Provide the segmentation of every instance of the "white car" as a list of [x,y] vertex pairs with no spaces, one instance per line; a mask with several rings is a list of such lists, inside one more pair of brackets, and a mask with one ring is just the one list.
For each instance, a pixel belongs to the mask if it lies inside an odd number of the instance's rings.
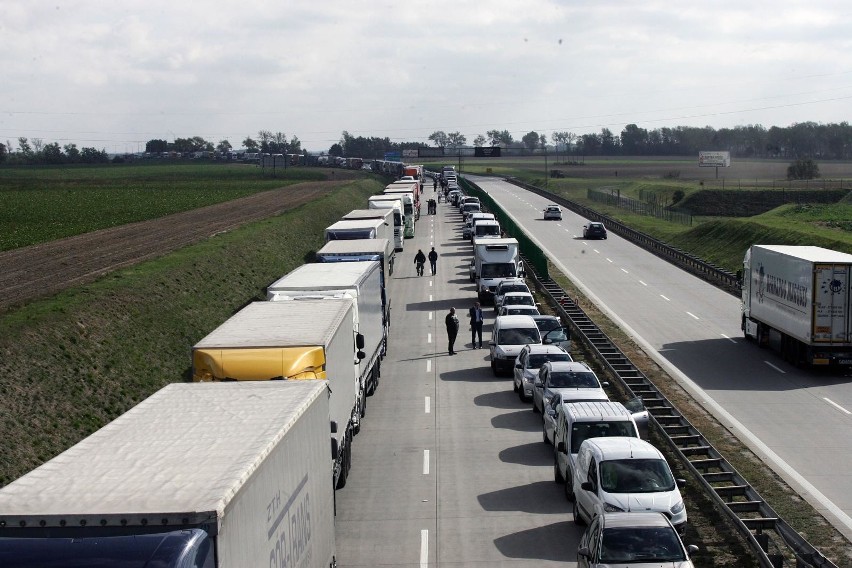
[[534,382],[542,365],[549,361],[572,361],[571,356],[558,346],[552,345],[527,345],[521,350],[514,367],[514,391],[518,393],[520,400],[526,403],[533,398]]
[[635,512],[654,511],[667,515],[677,531],[682,533],[687,521],[687,513],[679,488],[685,486],[685,480],[675,480],[669,466],[661,452],[648,442],[632,437],[587,438],[580,446],[574,471],[575,497],[573,511],[573,517],[576,524],[590,523],[596,514],[612,512]]
[[530,316],[520,315],[512,316],[498,316],[493,326],[492,338],[489,344],[492,373],[496,376],[503,372],[511,372],[514,367],[515,360],[525,345],[541,344],[541,337],[537,326]]
[[533,412],[543,412],[550,403],[555,394],[559,394],[565,402],[600,401],[609,401],[608,397],[603,389],[608,383],[601,383],[589,366],[581,362],[548,362],[542,366],[534,383]]
[[541,314],[532,316],[542,334],[542,339],[543,343],[550,343],[560,346],[567,352],[571,352],[571,342],[569,329],[563,326],[561,320],[557,316]]
[[543,220],[562,220],[562,212],[561,208],[557,205],[548,205],[543,212]]
[[518,306],[524,306],[537,308],[535,300],[533,296],[530,292],[506,292],[502,297],[500,305],[500,308],[511,306],[513,307]]
[[523,305],[507,305],[505,306],[501,306],[497,313],[498,316],[509,315],[527,315],[535,317],[540,315],[539,311],[536,307]]
[[689,555],[698,551],[698,547],[694,545],[685,546],[671,523],[665,515],[652,512],[640,512],[622,513],[601,513],[595,517],[581,537],[578,547],[577,564],[579,568],[597,568],[641,566],[663,566],[675,568],[694,568]]
[[494,302],[495,310],[498,310],[502,301],[503,295],[509,292],[522,292],[531,293],[529,288],[523,278],[508,278],[500,281],[497,285],[494,292]]

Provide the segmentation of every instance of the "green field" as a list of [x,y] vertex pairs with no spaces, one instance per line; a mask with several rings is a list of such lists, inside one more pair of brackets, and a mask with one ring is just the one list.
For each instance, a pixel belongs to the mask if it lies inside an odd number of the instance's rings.
[[110,165],[81,167],[0,168],[0,251],[49,241],[96,230],[149,219],[218,203],[299,182],[326,179],[322,170],[291,167],[284,176],[264,177],[259,167],[239,164],[157,165]]

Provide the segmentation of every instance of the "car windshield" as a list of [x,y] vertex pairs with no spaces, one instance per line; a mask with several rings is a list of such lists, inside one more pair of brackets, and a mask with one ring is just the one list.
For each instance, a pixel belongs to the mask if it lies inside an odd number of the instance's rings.
[[549,340],[552,342],[562,342],[567,340],[567,336],[562,328],[558,328],[547,331],[540,329],[544,338]]
[[525,295],[515,296],[505,295],[503,299],[503,305],[521,305],[534,306],[535,304],[533,297],[530,295]]
[[502,263],[498,264],[483,264],[481,271],[481,278],[507,278],[516,276],[515,265],[510,263]]
[[600,465],[600,474],[601,486],[604,491],[611,493],[647,493],[672,491],[675,487],[675,482],[667,463],[661,459],[626,459],[602,461]]
[[600,561],[615,564],[649,562],[672,562],[685,561],[686,557],[677,535],[671,527],[618,527],[614,528],[605,528],[602,533],[600,552]]
[[511,328],[509,329],[501,329],[498,334],[498,339],[497,343],[500,345],[519,345],[536,344],[540,343],[540,337],[537,328]]
[[527,306],[516,305],[512,306],[507,306],[502,309],[501,315],[538,315],[538,311],[535,307]]
[[549,382],[549,386],[556,388],[600,388],[601,386],[593,372],[556,371],[550,373]]
[[627,420],[621,421],[599,422],[575,422],[572,427],[571,440],[571,453],[577,454],[581,444],[585,439],[615,436],[632,437],[639,437],[632,422]]
[[483,226],[477,225],[476,232],[477,236],[486,236],[499,235],[499,227],[494,225],[487,225]]
[[572,361],[567,353],[549,353],[547,354],[530,354],[528,360],[528,368],[537,369],[543,366],[547,361]]

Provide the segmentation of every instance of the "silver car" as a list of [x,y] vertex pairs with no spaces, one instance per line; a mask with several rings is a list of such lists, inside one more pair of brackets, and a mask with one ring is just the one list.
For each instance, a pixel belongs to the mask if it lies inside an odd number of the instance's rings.
[[544,407],[550,404],[551,400],[556,393],[560,394],[565,402],[602,401],[609,401],[608,397],[602,388],[609,383],[601,383],[591,369],[584,362],[547,362],[541,368],[534,384],[533,412],[544,412]]
[[536,344],[524,346],[515,362],[514,371],[514,391],[518,393],[520,400],[526,403],[533,398],[534,382],[542,365],[549,361],[572,361],[571,356],[558,346]]
[[578,567],[589,568],[600,568],[614,566],[668,566],[674,568],[692,568],[693,564],[688,554],[698,552],[698,547],[694,545],[684,546],[677,532],[664,514],[653,512],[633,512],[629,513],[613,512],[596,515],[587,528],[579,541],[577,560]]
[[543,212],[543,220],[562,220],[562,212],[561,208],[557,205],[548,205]]

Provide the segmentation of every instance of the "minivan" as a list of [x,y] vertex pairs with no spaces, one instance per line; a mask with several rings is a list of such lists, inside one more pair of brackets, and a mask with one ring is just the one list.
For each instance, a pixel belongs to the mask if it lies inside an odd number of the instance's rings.
[[489,344],[492,373],[496,375],[513,371],[515,360],[525,345],[541,344],[541,338],[539,330],[532,317],[525,315],[512,315],[510,316],[498,316],[495,320],[491,340]]
[[657,511],[666,515],[678,532],[683,533],[688,516],[679,488],[685,487],[685,479],[674,479],[670,468],[661,452],[648,442],[632,437],[587,438],[580,446],[574,470],[573,484],[575,492],[573,511],[574,522],[581,525],[591,521],[597,511],[610,512]]

